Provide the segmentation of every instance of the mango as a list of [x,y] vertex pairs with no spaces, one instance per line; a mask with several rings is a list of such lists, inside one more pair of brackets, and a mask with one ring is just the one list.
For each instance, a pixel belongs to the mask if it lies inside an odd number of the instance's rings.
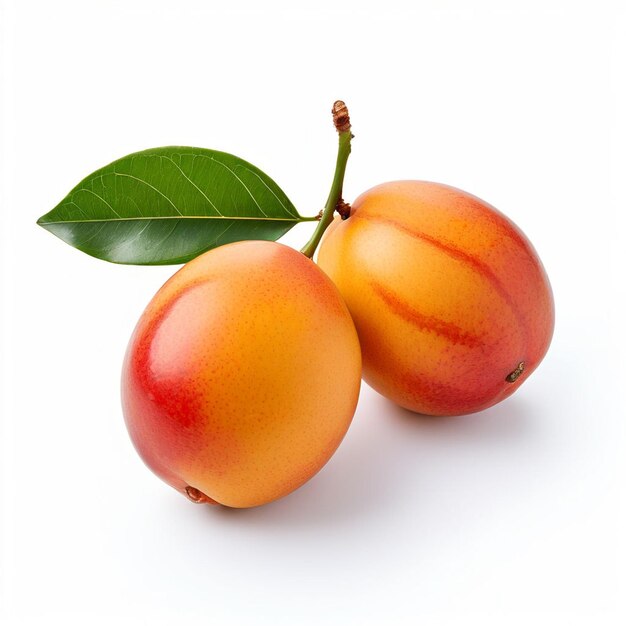
[[219,503],[231,507],[253,507],[287,495],[311,478],[329,459],[343,439],[355,412],[361,380],[361,357],[357,334],[348,310],[334,284],[308,257],[282,244],[263,241],[247,241],[221,246],[189,262],[164,284],[144,311],[129,342],[122,373],[122,405],[129,434],[142,459],[160,478],[195,502]]
[[441,184],[417,181],[400,181],[379,185],[361,195],[354,203],[348,220],[336,219],[326,232],[318,253],[318,262],[339,288],[355,321],[362,348],[364,378],[372,387],[401,406],[415,412],[433,415],[457,415],[480,411],[508,397],[528,378],[547,352],[554,329],[554,302],[548,277],[533,246],[517,226],[495,208],[469,193]]

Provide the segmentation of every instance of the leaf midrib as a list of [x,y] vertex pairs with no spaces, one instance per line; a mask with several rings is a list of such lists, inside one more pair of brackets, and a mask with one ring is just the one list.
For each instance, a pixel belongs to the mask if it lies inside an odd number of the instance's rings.
[[38,220],[38,225],[81,223],[123,222],[126,221],[145,221],[168,220],[179,220],[183,219],[237,221],[263,221],[292,222],[297,223],[309,221],[315,221],[317,217],[279,218],[244,216],[214,216],[200,215],[196,216],[186,215],[173,215],[171,216],[152,216],[121,218],[108,218],[85,220],[64,220],[48,221]]

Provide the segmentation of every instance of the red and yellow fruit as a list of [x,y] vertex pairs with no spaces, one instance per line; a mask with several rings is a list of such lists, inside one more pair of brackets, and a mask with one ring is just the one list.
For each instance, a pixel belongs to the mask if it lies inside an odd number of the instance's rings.
[[122,395],[125,420],[134,445],[147,465],[166,482],[195,501],[217,502],[232,507],[251,507],[282,497],[303,484],[325,464],[344,437],[356,407],[360,385],[361,359],[357,335],[350,315],[336,287],[315,264],[299,252],[278,243],[247,241],[219,247],[189,262],[166,283],[148,305],[131,338],[123,368]]
[[550,285],[542,264],[528,239],[512,222],[494,208],[470,194],[445,185],[414,181],[399,181],[378,186],[362,194],[353,205],[349,220],[336,220],[327,231],[319,251],[318,262],[338,286],[353,317],[361,341],[364,379],[381,393],[409,410],[432,415],[462,414],[485,409],[512,394],[537,366],[548,349],[554,327],[554,307]]

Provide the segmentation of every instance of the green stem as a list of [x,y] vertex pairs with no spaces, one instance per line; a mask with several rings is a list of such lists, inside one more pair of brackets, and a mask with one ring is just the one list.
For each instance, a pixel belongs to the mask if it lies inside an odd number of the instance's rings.
[[351,151],[351,143],[352,135],[349,128],[344,131],[339,131],[339,143],[337,159],[334,177],[328,198],[321,218],[311,238],[301,251],[307,257],[312,258],[319,243],[325,231],[333,220],[333,216],[335,209],[342,197],[343,182],[348,158]]

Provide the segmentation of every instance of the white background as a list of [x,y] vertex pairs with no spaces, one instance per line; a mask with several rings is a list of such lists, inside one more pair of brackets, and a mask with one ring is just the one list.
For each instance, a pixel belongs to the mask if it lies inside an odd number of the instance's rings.
[[[234,625],[491,624],[614,625],[626,623],[626,471],[624,218],[626,75],[623,2],[534,1],[294,2],[27,1],[2,2],[1,151],[2,356],[0,620],[5,624],[197,624]],[[513,398],[480,414],[454,419],[427,419],[402,411],[366,387],[347,439],[322,472],[297,492],[272,505],[245,511],[195,506],[155,478],[140,462],[125,432],[118,398],[119,370],[128,337],[146,302],[175,269],[115,266],[87,257],[34,224],[89,172],[132,151],[161,145],[184,144],[227,150],[250,160],[276,179],[303,214],[316,214],[325,199],[334,164],[336,140],[328,110],[337,97],[349,104],[356,136],[345,187],[346,200],[387,179],[418,178],[450,183],[485,198],[515,220],[535,244],[551,277],[557,306],[557,331],[545,362]],[[286,240],[299,247],[313,225],[296,228]]]

